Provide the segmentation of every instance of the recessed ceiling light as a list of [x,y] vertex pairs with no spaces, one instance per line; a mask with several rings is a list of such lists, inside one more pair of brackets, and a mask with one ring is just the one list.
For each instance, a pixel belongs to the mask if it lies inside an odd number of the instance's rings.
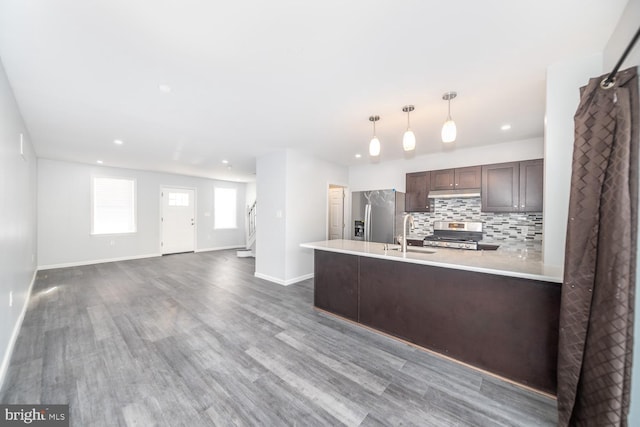
[[170,86],[167,84],[159,84],[158,88],[159,88],[160,91],[166,93],[170,93],[172,90],[171,86]]
[[222,160],[223,165],[224,164],[228,164],[229,162],[229,161],[225,159],[226,160]]
[[113,143],[117,145],[123,145],[124,141],[123,143],[123,140],[119,139],[114,139]]
[[359,153],[357,153],[356,155],[355,153],[355,158],[359,158],[358,159],[362,157],[363,156]]
[[501,130],[506,131],[506,130],[510,130],[511,129],[511,125],[510,124],[506,124],[501,126]]
[[101,160],[96,160],[96,163],[99,164],[103,164],[103,161]]

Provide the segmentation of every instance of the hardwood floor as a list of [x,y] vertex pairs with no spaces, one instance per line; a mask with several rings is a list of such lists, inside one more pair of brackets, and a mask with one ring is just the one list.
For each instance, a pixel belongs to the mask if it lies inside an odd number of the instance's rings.
[[406,425],[443,426],[556,425],[556,401],[312,309],[313,280],[285,287],[255,278],[253,258],[236,258],[234,250],[180,255],[44,271],[39,273],[0,398],[1,403],[70,403],[71,426],[121,426],[298,425],[302,426],[325,425],[373,426]]

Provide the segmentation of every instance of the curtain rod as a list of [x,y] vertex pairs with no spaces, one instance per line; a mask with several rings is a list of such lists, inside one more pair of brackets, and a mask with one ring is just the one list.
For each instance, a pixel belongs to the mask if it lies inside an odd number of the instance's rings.
[[630,52],[636,42],[640,36],[640,27],[638,29],[618,61],[615,65],[613,69],[605,79],[601,83],[601,87],[607,89],[613,86],[615,77],[620,67]]

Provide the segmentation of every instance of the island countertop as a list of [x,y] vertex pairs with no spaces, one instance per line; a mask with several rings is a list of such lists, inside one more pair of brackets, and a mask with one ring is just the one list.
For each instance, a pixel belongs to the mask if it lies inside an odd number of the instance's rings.
[[551,282],[562,283],[562,268],[543,264],[539,252],[528,250],[525,245],[521,250],[511,248],[509,250],[501,248],[492,251],[482,250],[477,251],[434,247],[424,248],[433,251],[433,253],[407,252],[403,253],[393,248],[399,248],[399,245],[395,245],[371,242],[338,239],[305,243],[299,245],[305,248],[381,259],[477,272]]

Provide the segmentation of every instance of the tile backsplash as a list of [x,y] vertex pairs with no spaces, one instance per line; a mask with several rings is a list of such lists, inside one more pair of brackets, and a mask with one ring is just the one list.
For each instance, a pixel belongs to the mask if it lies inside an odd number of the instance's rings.
[[542,212],[516,213],[497,213],[481,212],[481,198],[436,199],[432,201],[434,209],[428,213],[412,213],[415,223],[415,227],[411,234],[417,236],[425,236],[433,233],[433,221],[474,221],[483,223],[484,241],[542,241],[542,223],[543,217]]

